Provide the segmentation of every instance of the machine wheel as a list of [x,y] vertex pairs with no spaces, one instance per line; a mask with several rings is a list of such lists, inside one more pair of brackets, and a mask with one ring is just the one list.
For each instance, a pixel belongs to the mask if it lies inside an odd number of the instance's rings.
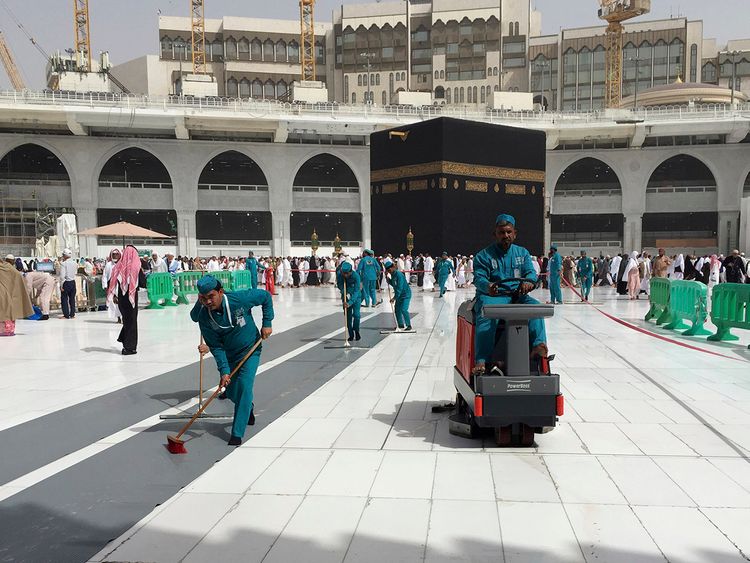
[[500,447],[506,447],[511,445],[512,439],[512,427],[509,425],[505,426],[499,427],[494,428],[495,439],[496,445]]
[[521,425],[521,432],[519,436],[520,440],[520,445],[525,447],[529,447],[533,446],[534,442],[534,428],[531,427],[525,424]]

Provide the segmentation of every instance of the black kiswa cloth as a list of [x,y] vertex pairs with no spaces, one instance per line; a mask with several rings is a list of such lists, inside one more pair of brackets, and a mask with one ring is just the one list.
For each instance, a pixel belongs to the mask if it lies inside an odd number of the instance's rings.
[[373,247],[393,252],[406,252],[406,236],[410,229],[414,236],[414,254],[429,252],[437,256],[444,250],[451,254],[474,254],[491,242],[495,218],[501,211],[516,217],[519,234],[517,243],[527,247],[534,254],[542,254],[544,243],[544,200],[546,137],[543,132],[448,118],[439,118],[371,135],[371,198]]

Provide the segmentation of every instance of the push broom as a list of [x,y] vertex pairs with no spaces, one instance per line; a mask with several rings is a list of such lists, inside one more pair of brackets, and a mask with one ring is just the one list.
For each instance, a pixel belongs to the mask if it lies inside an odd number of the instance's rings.
[[[173,454],[187,454],[187,450],[181,437],[200,416],[212,401],[221,393],[226,389],[220,385],[214,392],[196,412],[192,417],[180,430],[176,436],[167,435],[168,442],[167,447],[168,451]],[[263,340],[260,337],[258,340],[247,353],[229,375],[229,381],[231,384],[232,377],[236,374],[246,361],[257,349]]]

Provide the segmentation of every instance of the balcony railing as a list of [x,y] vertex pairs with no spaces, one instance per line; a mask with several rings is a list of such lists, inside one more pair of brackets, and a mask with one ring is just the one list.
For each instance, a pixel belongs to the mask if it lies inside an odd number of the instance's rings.
[[198,184],[198,190],[225,191],[243,191],[266,192],[268,191],[268,185],[257,185],[235,184]]
[[99,181],[98,185],[101,188],[118,188],[141,189],[173,189],[172,183],[144,182],[136,182],[114,181]]

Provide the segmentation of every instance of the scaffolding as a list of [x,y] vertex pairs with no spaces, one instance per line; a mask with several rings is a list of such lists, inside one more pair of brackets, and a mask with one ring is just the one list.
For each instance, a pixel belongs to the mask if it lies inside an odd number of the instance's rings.
[[32,255],[38,239],[47,238],[56,234],[56,222],[58,218],[66,210],[49,207],[33,193],[30,197],[13,195],[8,186],[0,186],[0,246],[4,252],[24,256]]
[[314,24],[314,4],[315,0],[300,0],[301,46],[301,81],[316,81],[316,58],[315,47]]

